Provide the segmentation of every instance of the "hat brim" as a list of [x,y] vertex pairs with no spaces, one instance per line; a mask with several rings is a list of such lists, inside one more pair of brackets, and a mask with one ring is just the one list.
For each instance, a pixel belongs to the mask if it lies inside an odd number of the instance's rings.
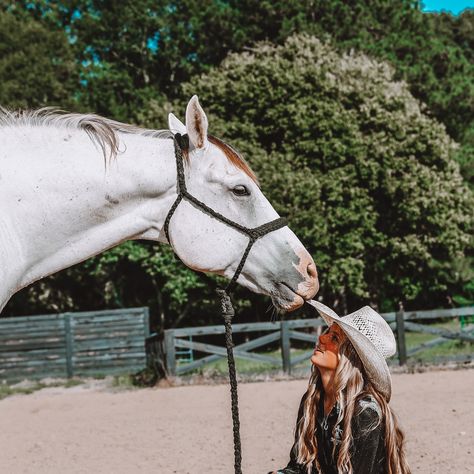
[[391,397],[391,375],[386,360],[369,339],[357,329],[348,324],[330,308],[323,304],[314,300],[306,301],[317,310],[329,327],[334,323],[337,323],[351,342],[361,360],[367,375],[371,382],[378,391],[383,394],[388,402]]

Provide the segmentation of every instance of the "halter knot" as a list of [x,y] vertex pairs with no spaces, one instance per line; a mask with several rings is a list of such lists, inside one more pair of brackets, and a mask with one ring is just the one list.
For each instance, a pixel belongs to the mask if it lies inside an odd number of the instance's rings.
[[216,291],[220,298],[222,316],[227,320],[232,320],[232,319],[235,314],[235,312],[229,295],[225,289],[218,288]]
[[189,137],[187,134],[181,135],[180,133],[176,133],[174,136],[181,150],[187,150],[189,147]]

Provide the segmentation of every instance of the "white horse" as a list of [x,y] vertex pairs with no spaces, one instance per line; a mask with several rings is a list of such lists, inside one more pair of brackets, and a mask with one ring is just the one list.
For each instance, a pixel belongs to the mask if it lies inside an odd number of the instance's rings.
[[[177,195],[177,175],[172,133],[189,134],[190,150],[185,165],[187,190],[211,208],[242,225],[252,228],[277,218],[277,214],[260,190],[256,178],[246,163],[231,147],[208,135],[207,118],[195,95],[188,104],[186,112],[186,126],[170,113],[169,120],[170,131],[162,132],[142,129],[93,115],[61,114],[46,110],[21,114],[0,110],[0,311],[15,292],[37,280],[82,261],[130,239],[148,239],[168,244],[163,230],[164,220]],[[253,291],[271,296],[275,307],[288,311],[295,309],[314,296],[318,289],[318,279],[314,262],[299,240],[287,226],[256,240],[237,282]],[[249,238],[184,201],[178,207],[169,225],[170,243],[181,260],[192,269],[232,277]]]

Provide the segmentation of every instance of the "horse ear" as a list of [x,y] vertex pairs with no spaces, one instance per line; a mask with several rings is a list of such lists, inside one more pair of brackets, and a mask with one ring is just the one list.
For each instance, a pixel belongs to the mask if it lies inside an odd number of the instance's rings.
[[196,149],[204,149],[208,144],[207,134],[208,126],[208,121],[205,113],[199,103],[198,98],[195,94],[188,103],[186,111],[186,128],[190,141]]
[[183,135],[187,133],[186,127],[173,113],[169,113],[168,118],[168,122],[170,131],[174,134],[179,133]]

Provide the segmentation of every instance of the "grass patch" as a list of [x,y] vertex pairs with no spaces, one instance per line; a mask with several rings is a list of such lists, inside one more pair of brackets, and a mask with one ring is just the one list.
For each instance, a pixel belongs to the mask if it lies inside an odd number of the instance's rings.
[[[457,340],[452,340],[446,339],[444,342],[432,347],[425,348],[409,357],[409,360],[414,360],[427,363],[439,357],[450,357],[466,355],[474,355],[474,344],[469,342]],[[406,332],[406,342],[408,351],[422,344],[438,339],[439,336],[423,333]],[[447,322],[433,324],[429,327],[448,330],[452,332],[459,332],[461,329],[460,324],[457,319],[453,319]]]
[[39,381],[40,382],[29,382],[26,386],[16,385],[0,384],[0,400],[13,395],[27,395],[33,393],[37,391],[45,388],[58,387],[70,388],[81,384],[84,382],[82,380],[73,378],[65,381],[49,382],[48,383]]
[[[263,352],[254,352],[257,354],[274,357],[276,360],[274,364],[260,361],[253,361],[239,358],[235,358],[236,369],[239,374],[263,374],[267,372],[282,369],[282,362],[280,349],[276,349]],[[228,373],[227,358],[221,358],[189,373],[208,375],[224,375]],[[311,349],[309,345],[307,349],[299,349],[291,348],[291,354],[292,358],[300,355]],[[309,355],[307,361],[297,365],[296,368],[301,367],[308,366],[309,362]],[[184,365],[188,362],[180,362],[178,359],[178,368],[180,365]]]
[[28,394],[32,393],[37,390],[39,390],[45,387],[46,386],[42,384],[38,384],[33,387],[24,388],[20,388],[12,387],[8,385],[0,385],[0,400],[5,398],[9,396],[20,394]]
[[134,378],[132,374],[124,374],[122,375],[117,375],[113,376],[112,383],[112,387],[117,388],[123,389],[127,389],[136,388],[136,384],[134,382]]
[[[65,388],[69,388],[74,387],[80,385],[81,385],[85,382],[83,380],[76,378],[70,378],[72,379],[67,379],[65,383],[56,385],[57,386],[64,386]],[[52,385],[47,385],[50,386]]]

